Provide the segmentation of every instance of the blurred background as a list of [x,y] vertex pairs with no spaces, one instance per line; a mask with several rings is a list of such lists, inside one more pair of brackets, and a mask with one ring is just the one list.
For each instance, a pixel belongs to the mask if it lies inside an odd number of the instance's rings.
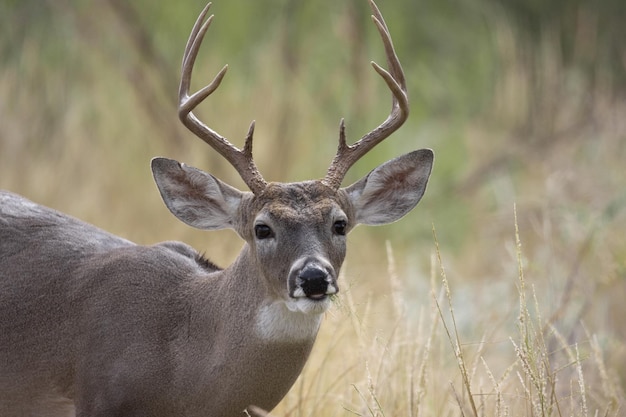
[[[509,335],[518,314],[519,276],[514,213],[516,209],[525,280],[536,296],[536,313],[572,344],[597,340],[618,399],[626,382],[626,7],[623,0],[418,0],[379,0],[407,78],[412,115],[402,128],[353,167],[343,184],[350,184],[384,161],[423,146],[435,150],[436,162],[427,193],[418,207],[399,223],[379,228],[357,228],[351,235],[343,288],[353,294],[357,309],[374,309],[380,322],[370,324],[375,335],[394,305],[388,272],[389,254],[393,254],[409,323],[430,303],[434,247],[433,228],[452,289],[459,331],[468,344],[486,337],[501,348],[501,338],[488,332],[496,328]],[[169,2],[106,0],[0,0],[0,186],[142,244],[175,239],[187,242],[224,267],[237,256],[242,241],[231,231],[205,233],[188,228],[167,212],[152,181],[148,163],[153,156],[167,156],[206,170],[235,186],[246,189],[234,170],[177,122],[176,110],[180,60],[190,30],[204,1]],[[372,59],[384,66],[384,52],[365,0],[267,1],[220,0],[210,10],[217,15],[196,62],[192,86],[199,90],[228,62],[230,70],[220,88],[197,110],[202,120],[240,147],[251,119],[256,119],[254,159],[266,179],[285,182],[322,177],[336,151],[339,120],[345,116],[349,141],[355,141],[383,121],[390,109],[390,92],[368,63]]]

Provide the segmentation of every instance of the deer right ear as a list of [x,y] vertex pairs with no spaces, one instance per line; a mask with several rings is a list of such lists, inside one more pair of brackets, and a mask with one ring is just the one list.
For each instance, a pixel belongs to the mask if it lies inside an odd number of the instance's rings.
[[417,205],[424,193],[432,168],[434,156],[430,149],[422,149],[401,156],[385,163],[376,168],[363,178],[345,189],[355,209],[357,224],[376,225],[388,224],[401,218]]
[[180,220],[193,227],[206,230],[214,230],[228,228],[234,228],[234,214],[236,213],[244,193],[209,174],[197,169],[167,158],[154,158],[151,162],[152,173],[163,200],[170,211]]

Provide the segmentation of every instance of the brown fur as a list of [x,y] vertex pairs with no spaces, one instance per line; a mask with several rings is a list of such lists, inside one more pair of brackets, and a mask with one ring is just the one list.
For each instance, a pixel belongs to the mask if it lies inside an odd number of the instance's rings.
[[[350,187],[335,190],[316,180],[290,184],[270,183],[259,195],[240,191],[199,170],[165,159],[154,159],[153,172],[165,202],[175,215],[189,224],[206,229],[233,228],[247,241],[233,265],[221,270],[182,242],[166,242],[152,246],[139,246],[90,225],[7,192],[0,192],[0,403],[1,417],[43,416],[60,417],[150,416],[154,417],[203,416],[226,417],[242,416],[243,410],[252,405],[269,410],[285,395],[303,368],[313,344],[323,312],[329,307],[328,296],[310,300],[301,286],[305,270],[312,268],[324,274],[323,286],[330,295],[338,290],[337,278],[346,253],[346,237],[332,226],[338,221],[347,223],[346,233],[358,223],[377,224],[394,221],[414,207],[423,194],[432,164],[432,152],[422,149],[387,162]],[[272,229],[271,238],[256,238],[254,228],[260,223]]]

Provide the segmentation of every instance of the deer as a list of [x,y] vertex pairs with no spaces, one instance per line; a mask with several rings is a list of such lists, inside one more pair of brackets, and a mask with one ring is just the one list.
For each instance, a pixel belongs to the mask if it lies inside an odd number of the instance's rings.
[[423,196],[434,163],[431,149],[416,150],[382,164],[351,185],[342,188],[343,178],[353,164],[398,129],[408,117],[409,107],[405,77],[393,46],[389,30],[376,4],[370,0],[373,21],[384,44],[388,70],[372,62],[373,69],[382,77],[392,94],[391,114],[376,128],[352,144],[347,144],[344,120],[340,124],[338,149],[324,178],[292,183],[266,182],[252,159],[253,121],[241,150],[197,118],[193,110],[217,89],[229,67],[225,66],[207,86],[190,95],[190,83],[195,60],[214,15],[207,17],[210,3],[200,13],[185,47],[179,91],[178,117],[187,128],[225,158],[241,177],[250,191],[242,191],[201,170],[167,158],[153,158],[150,168],[162,199],[171,213],[187,225],[204,230],[233,229],[245,242],[233,264],[221,269],[185,243],[170,241],[148,246],[139,245],[7,191],[0,192],[0,416],[91,417],[195,417],[232,417],[245,415],[253,410],[272,410],[294,384],[309,356],[323,318],[339,291],[338,276],[345,257],[348,233],[359,224],[380,225],[395,222],[414,208]]

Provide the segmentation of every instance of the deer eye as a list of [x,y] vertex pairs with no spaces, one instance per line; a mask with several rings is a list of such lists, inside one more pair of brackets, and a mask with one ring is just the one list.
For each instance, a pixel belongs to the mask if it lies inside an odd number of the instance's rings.
[[346,234],[347,222],[344,220],[339,220],[334,222],[333,227],[334,232],[339,235],[344,235]]
[[254,226],[254,229],[256,238],[260,240],[269,238],[273,236],[273,234],[272,229],[268,226],[264,224],[258,224]]

